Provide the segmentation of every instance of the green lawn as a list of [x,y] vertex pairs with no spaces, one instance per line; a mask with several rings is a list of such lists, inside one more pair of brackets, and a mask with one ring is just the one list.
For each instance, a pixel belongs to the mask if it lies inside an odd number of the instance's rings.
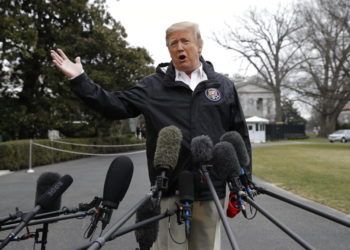
[[281,145],[261,147],[257,147],[253,149],[253,169],[254,175],[285,189],[302,196],[344,212],[350,215],[350,143],[345,144],[335,143],[334,144],[321,142],[319,143],[314,141],[309,144],[289,145]]

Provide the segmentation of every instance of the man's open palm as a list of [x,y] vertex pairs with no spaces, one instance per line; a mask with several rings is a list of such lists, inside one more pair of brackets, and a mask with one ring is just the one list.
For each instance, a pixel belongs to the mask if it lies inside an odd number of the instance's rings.
[[53,50],[51,50],[51,54],[52,60],[56,67],[62,71],[64,75],[70,79],[75,77],[79,75],[83,72],[83,68],[80,60],[80,56],[75,58],[75,63],[70,60],[61,49],[57,49],[57,51]]

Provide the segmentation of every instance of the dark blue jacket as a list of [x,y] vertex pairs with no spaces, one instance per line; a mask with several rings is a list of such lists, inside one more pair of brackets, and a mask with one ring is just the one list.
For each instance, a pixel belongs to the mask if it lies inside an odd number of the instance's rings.
[[[178,163],[169,180],[169,191],[164,195],[172,195],[177,188],[177,177],[180,171],[187,169],[197,173],[197,167],[192,163],[190,148],[192,138],[201,135],[208,135],[212,140],[214,144],[218,142],[221,135],[228,131],[238,131],[242,136],[246,144],[249,153],[251,154],[251,149],[247,127],[234,84],[231,80],[224,76],[215,72],[211,64],[201,59],[203,69],[209,79],[200,83],[193,92],[184,82],[175,81],[175,70],[172,64],[164,63],[158,66],[155,73],[144,78],[134,87],[125,91],[110,92],[93,83],[85,73],[72,80],[73,91],[89,106],[108,117],[114,119],[122,119],[134,117],[143,114],[146,123],[147,133],[146,151],[148,163],[149,177],[153,185],[156,175],[153,165],[153,161],[158,133],[164,127],[171,125],[178,127],[182,131],[183,140]],[[196,200],[206,200],[211,199],[211,193],[198,173],[196,179]],[[212,176],[213,182],[220,198],[225,197],[225,183]],[[249,176],[252,172],[251,166],[247,170]],[[166,73],[161,69],[167,67]]]

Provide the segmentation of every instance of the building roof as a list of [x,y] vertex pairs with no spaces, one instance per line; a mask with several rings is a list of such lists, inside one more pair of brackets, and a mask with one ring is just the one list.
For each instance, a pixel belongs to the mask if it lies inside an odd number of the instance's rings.
[[267,119],[262,118],[257,116],[253,116],[251,117],[246,119],[246,122],[249,123],[269,123],[269,120]]

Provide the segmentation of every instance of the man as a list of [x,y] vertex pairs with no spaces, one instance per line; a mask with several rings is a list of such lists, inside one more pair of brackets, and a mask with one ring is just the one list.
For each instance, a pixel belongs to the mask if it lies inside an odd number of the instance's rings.
[[[157,68],[155,73],[144,78],[133,88],[125,91],[110,92],[93,83],[84,72],[78,56],[75,63],[71,62],[61,50],[51,51],[53,62],[71,81],[73,90],[77,95],[91,107],[114,119],[123,119],[137,116],[143,113],[147,130],[147,140],[146,144],[149,175],[150,180],[153,184],[156,176],[153,166],[154,155],[158,133],[163,127],[174,125],[182,131],[183,139],[177,166],[169,178],[169,189],[163,196],[161,204],[162,211],[175,206],[177,186],[177,176],[183,170],[190,170],[196,175],[195,196],[196,200],[193,204],[191,233],[187,244],[178,244],[185,239],[184,228],[176,224],[176,218],[171,217],[169,230],[167,220],[161,220],[157,242],[153,245],[153,249],[178,249],[205,250],[220,249],[220,218],[207,185],[198,173],[197,167],[191,161],[190,145],[192,138],[201,135],[208,135],[214,143],[218,142],[221,135],[228,131],[237,130],[244,139],[249,152],[251,151],[246,123],[233,82],[222,75],[215,72],[211,63],[204,61],[201,55],[203,44],[198,25],[190,22],[182,22],[171,25],[166,31],[166,43],[172,62],[160,64]],[[213,182],[219,197],[223,201],[225,197],[226,183],[213,177]],[[251,176],[251,165],[247,171]]]

